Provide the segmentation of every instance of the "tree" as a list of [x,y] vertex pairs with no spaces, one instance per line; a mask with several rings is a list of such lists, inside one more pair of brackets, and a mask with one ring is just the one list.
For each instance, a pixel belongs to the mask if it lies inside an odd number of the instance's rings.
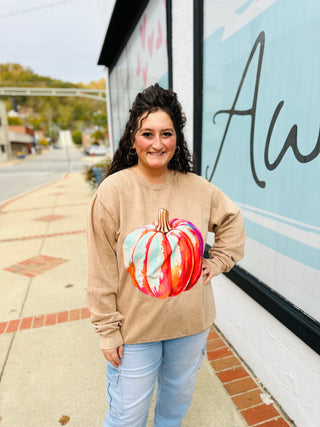
[[58,140],[59,136],[59,130],[60,130],[57,124],[50,122],[49,124],[48,131],[51,144],[52,143],[54,143]]
[[79,130],[75,130],[72,134],[72,138],[74,143],[79,146],[82,145],[82,132]]
[[102,113],[100,110],[93,113],[93,120],[94,124],[100,127],[105,127],[107,124],[107,118],[106,114]]
[[[31,115],[33,116],[29,116],[27,120],[27,124],[31,125],[35,130],[43,130],[43,118],[39,115]],[[20,118],[21,124],[22,122]]]
[[58,110],[58,115],[57,119],[56,119],[59,126],[63,129],[67,129],[72,128],[72,114],[73,112],[72,105],[59,105]]
[[92,137],[96,140],[94,141],[99,141],[99,140],[103,141],[104,139],[104,132],[99,129],[95,131],[92,135]]
[[49,145],[49,141],[45,138],[41,138],[39,142],[39,144],[45,147]]
[[8,117],[8,125],[23,125],[23,121],[18,117]]

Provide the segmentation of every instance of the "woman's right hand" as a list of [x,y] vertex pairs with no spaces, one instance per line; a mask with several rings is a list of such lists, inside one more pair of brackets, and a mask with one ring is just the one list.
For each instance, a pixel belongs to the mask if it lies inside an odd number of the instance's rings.
[[121,365],[121,359],[123,356],[123,345],[120,346],[114,349],[102,349],[103,354],[106,359],[115,367],[118,368],[119,365]]

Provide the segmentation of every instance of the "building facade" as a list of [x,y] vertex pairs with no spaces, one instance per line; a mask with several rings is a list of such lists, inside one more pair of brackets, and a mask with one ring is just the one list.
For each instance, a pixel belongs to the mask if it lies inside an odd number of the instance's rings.
[[32,150],[35,144],[34,130],[26,126],[22,125],[9,125],[8,128],[9,132],[9,136],[12,153],[13,156],[25,156],[32,153]]
[[[127,119],[130,106],[137,92],[155,82],[176,91],[187,117],[186,138],[194,155],[197,172],[219,187],[235,201],[242,210],[247,232],[246,256],[232,271],[213,280],[213,287],[217,305],[217,325],[256,375],[299,427],[315,427],[320,425],[320,397],[318,381],[320,370],[320,207],[318,184],[320,180],[320,134],[319,129],[320,59],[315,50],[320,41],[320,3],[316,0],[301,2],[297,0],[154,0],[133,2],[117,0],[113,6],[100,54],[99,64],[105,66],[108,83],[108,115],[110,139],[114,149]],[[207,243],[212,244],[214,235]]]
[[5,103],[1,102],[0,103],[0,162],[8,161],[11,157],[11,148],[8,131],[8,124]]

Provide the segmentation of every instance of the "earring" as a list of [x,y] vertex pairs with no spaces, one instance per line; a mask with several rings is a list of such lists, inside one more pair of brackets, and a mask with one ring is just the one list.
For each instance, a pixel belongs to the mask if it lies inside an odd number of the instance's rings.
[[128,155],[132,157],[136,155],[136,149],[133,147],[131,147],[129,151]]
[[180,146],[177,146],[175,150],[175,154],[179,154],[180,152]]
[[136,158],[137,155],[136,150],[135,148],[131,147],[127,155],[127,160],[128,164],[132,163]]

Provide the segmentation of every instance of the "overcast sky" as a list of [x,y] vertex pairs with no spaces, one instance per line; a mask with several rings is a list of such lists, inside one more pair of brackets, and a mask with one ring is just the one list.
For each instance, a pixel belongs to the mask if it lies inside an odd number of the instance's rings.
[[98,16],[98,0],[0,0],[0,63],[14,62],[29,67],[37,74],[75,83],[87,83],[105,76],[102,66],[97,66],[102,41],[101,22],[101,16]]

